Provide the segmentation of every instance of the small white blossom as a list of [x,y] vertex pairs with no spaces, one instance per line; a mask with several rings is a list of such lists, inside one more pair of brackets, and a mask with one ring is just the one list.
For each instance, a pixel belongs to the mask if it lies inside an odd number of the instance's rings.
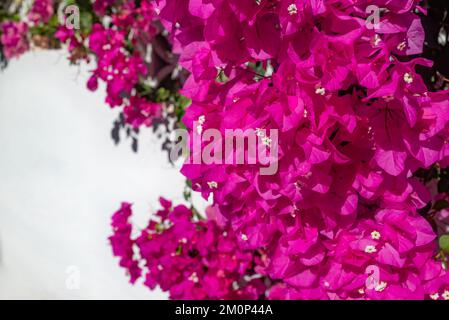
[[326,92],[325,88],[324,88],[320,86],[316,88],[315,93],[323,96],[323,94],[324,96]]
[[376,231],[372,231],[371,234],[372,239],[377,240],[379,240],[381,236],[380,232],[379,232],[375,230]]
[[411,73],[405,73],[404,76],[404,80],[407,84],[411,84],[413,81],[413,77]]
[[449,290],[445,290],[442,295],[443,299],[445,300],[449,300]]
[[211,181],[207,182],[207,183],[209,187],[209,188],[213,189],[218,187],[218,183],[215,181]]
[[368,245],[366,246],[364,251],[367,253],[373,253],[377,252],[377,250],[375,246],[371,245]]
[[435,294],[431,294],[430,297],[432,300],[438,300],[439,298],[439,294],[437,293],[433,293]]
[[381,292],[387,287],[387,283],[382,281],[380,283],[376,285],[375,290],[377,292]]
[[374,34],[376,35],[372,38],[371,42],[373,46],[378,46],[382,41],[381,37],[377,34]]
[[271,139],[271,138],[264,136],[266,137],[262,137],[262,140],[261,138],[263,144],[268,146],[270,145],[272,140]]
[[189,277],[188,279],[193,282],[196,283],[200,282],[199,281],[199,279],[196,272],[193,272]]
[[290,4],[287,9],[290,15],[294,15],[297,14],[298,10],[297,11],[297,6],[294,4]]

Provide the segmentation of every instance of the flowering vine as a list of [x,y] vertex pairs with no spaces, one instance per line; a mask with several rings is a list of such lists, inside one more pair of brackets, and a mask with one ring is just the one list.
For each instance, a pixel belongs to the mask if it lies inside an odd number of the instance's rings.
[[[377,299],[446,297],[447,276],[441,261],[434,259],[439,244],[427,218],[416,212],[430,201],[430,195],[413,173],[420,168],[429,168],[436,163],[443,167],[447,165],[448,96],[446,91],[430,92],[418,72],[418,66],[431,67],[431,62],[417,56],[423,51],[424,32],[418,12],[426,11],[416,2],[371,1],[382,13],[379,28],[366,28],[366,1],[183,1],[175,5],[170,1],[159,1],[162,24],[172,33],[175,52],[179,52],[181,65],[192,73],[181,91],[193,101],[182,121],[193,133],[196,119],[203,116],[202,128],[217,128],[221,131],[230,128],[277,129],[279,133],[279,169],[276,175],[262,176],[255,167],[224,164],[186,164],[181,171],[192,181],[193,189],[208,197],[211,193],[218,211],[236,234],[241,248],[264,251],[264,258],[258,269],[262,275],[279,282],[269,289],[268,298],[335,299],[360,298]],[[367,286],[368,269],[378,270],[375,286]],[[216,68],[224,72],[227,81],[221,83],[216,81]],[[266,73],[255,76],[253,65],[260,66]]]
[[[100,79],[106,86],[108,105],[122,108],[123,113],[115,128],[127,126],[133,130],[167,120],[170,114],[183,123],[192,138],[208,129],[215,129],[224,134],[227,129],[256,130],[278,130],[278,171],[272,175],[262,175],[256,165],[186,162],[181,170],[188,180],[189,188],[214,201],[203,219],[196,210],[161,199],[162,210],[158,211],[136,239],[132,234],[131,205],[125,202],[113,216],[111,244],[121,266],[127,269],[132,283],[142,277],[146,286],[153,288],[158,285],[176,299],[449,299],[447,219],[449,184],[449,147],[449,115],[448,83],[443,64],[433,62],[446,45],[441,42],[431,48],[432,41],[426,41],[428,17],[434,13],[428,1],[354,0],[203,0],[79,1],[83,18],[80,31],[53,24],[57,1],[35,1],[24,21],[10,13],[0,26],[2,51],[5,59],[11,59],[41,43],[67,44],[73,63],[93,57],[97,63],[88,82],[89,90],[96,90]],[[375,7],[380,21],[372,27],[367,27],[368,6]],[[222,148],[222,141],[213,141],[211,145]]]

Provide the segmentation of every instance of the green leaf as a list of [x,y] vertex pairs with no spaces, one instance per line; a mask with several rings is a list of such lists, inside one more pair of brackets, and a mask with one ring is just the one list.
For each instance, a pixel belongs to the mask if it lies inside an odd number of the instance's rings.
[[442,235],[439,239],[439,245],[442,250],[446,253],[449,253],[449,235]]
[[48,24],[51,28],[56,29],[59,27],[59,20],[57,15],[55,15],[57,14],[53,15],[50,19],[47,24]]
[[184,190],[183,195],[184,200],[190,202],[191,198],[191,192],[186,190]]
[[182,108],[184,109],[188,107],[191,103],[191,100],[188,98],[182,95],[179,95],[178,101],[178,105]]
[[81,30],[83,34],[90,34],[91,30],[92,30],[93,18],[92,14],[88,12],[81,12],[80,17],[80,24]]
[[157,90],[156,94],[156,98],[157,102],[163,102],[168,100],[170,96],[170,91],[164,88],[165,87],[161,87]]
[[78,0],[74,1],[71,2],[73,2],[77,5],[79,6],[81,11],[85,11],[92,12],[93,8],[92,7],[92,2],[89,0]]
[[155,225],[155,229],[158,233],[162,233],[165,229],[163,223],[159,223]]
[[225,70],[219,69],[218,72],[216,79],[217,82],[222,83],[227,83],[225,82],[229,81],[229,79],[226,75],[224,71]]

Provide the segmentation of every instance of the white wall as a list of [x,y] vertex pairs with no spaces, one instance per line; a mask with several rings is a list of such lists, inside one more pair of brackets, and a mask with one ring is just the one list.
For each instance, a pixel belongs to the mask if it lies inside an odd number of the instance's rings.
[[[131,286],[112,254],[107,239],[110,234],[110,217],[123,199],[132,202],[139,215],[136,222],[143,227],[152,209],[156,209],[159,195],[181,201],[184,180],[180,173],[169,165],[157,139],[147,131],[141,138],[139,154],[131,152],[129,140],[115,147],[110,137],[110,130],[118,110],[111,110],[104,102],[104,92],[103,87],[93,94],[84,87],[88,76],[87,68],[71,67],[62,52],[31,52],[17,60],[12,61],[7,69],[0,74],[0,298],[63,299],[81,298],[86,299],[98,298],[102,299],[129,298],[158,299],[167,297],[159,291],[151,292],[141,285]],[[81,285],[79,290],[69,290],[66,285],[69,266],[75,266],[80,272]]]

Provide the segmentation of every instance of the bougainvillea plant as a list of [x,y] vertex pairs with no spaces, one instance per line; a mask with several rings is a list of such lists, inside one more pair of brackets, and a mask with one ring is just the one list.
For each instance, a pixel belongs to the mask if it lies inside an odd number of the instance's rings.
[[[440,1],[390,0],[140,0],[70,1],[80,7],[81,29],[75,30],[54,23],[57,1],[36,0],[25,17],[18,17],[13,10],[1,15],[1,48],[7,60],[43,43],[68,44],[72,62],[94,58],[97,64],[88,83],[89,89],[96,90],[99,79],[106,84],[107,104],[124,109],[117,126],[127,124],[135,129],[168,120],[169,109],[183,124],[192,138],[210,128],[224,134],[228,129],[278,130],[278,171],[271,175],[261,175],[258,165],[186,162],[181,170],[190,188],[213,202],[203,215],[193,207],[175,206],[165,198],[160,200],[162,208],[136,237],[131,222],[132,206],[125,202],[113,216],[111,246],[134,284],[140,277],[148,288],[160,287],[174,299],[420,299],[449,300],[448,248],[449,196],[449,102],[447,63],[448,5]],[[215,141],[211,144],[220,149],[223,141]]]

